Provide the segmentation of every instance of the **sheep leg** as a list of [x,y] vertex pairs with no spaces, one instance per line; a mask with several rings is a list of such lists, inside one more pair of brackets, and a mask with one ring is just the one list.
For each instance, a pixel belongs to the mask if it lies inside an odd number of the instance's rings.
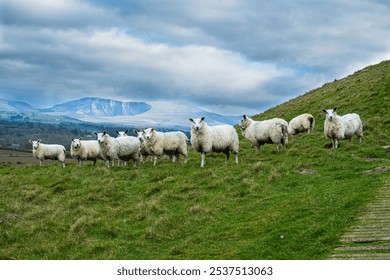
[[205,158],[206,154],[203,152],[201,155],[202,160],[201,161],[201,167],[203,168],[205,164]]
[[226,158],[225,163],[227,164],[229,160],[230,154],[229,150],[228,152],[227,150],[225,153],[226,154]]
[[40,162],[39,166],[42,166],[43,161],[41,159]]
[[255,145],[255,150],[257,155],[259,152],[260,147],[257,145]]
[[62,162],[62,165],[64,169],[65,167],[65,162]]
[[336,138],[334,139],[332,139],[333,148],[335,148],[335,150],[338,146],[338,139]]
[[238,163],[238,153],[235,153],[235,161],[237,165]]
[[155,156],[154,158],[154,162],[153,166],[155,166],[156,165],[158,160],[158,156]]

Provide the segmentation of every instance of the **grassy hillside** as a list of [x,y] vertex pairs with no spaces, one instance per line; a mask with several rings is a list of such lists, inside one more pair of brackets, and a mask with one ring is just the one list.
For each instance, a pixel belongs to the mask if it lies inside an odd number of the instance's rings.
[[367,67],[343,79],[328,83],[321,87],[273,108],[255,117],[255,119],[262,119],[271,118],[276,116],[284,118],[288,120],[299,114],[307,112],[311,113],[316,118],[317,126],[317,130],[323,129],[324,114],[322,108],[329,109],[338,106],[338,113],[341,115],[353,112],[357,113],[361,116],[364,128],[364,132],[367,136],[371,134],[375,134],[375,143],[389,146],[390,124],[390,61],[385,61],[379,64]]
[[[207,155],[204,171],[200,167],[200,156],[191,150],[188,165],[182,162],[174,164],[162,159],[155,168],[150,162],[136,166],[106,168],[102,161],[95,168],[89,163],[79,169],[72,161],[65,169],[48,161],[42,168],[35,165],[16,166],[4,164],[0,168],[0,259],[326,259],[340,242],[340,237],[355,221],[355,216],[370,201],[389,178],[388,173],[365,174],[367,170],[383,165],[389,165],[390,155],[380,145],[390,145],[389,128],[389,109],[390,62],[385,62],[358,72],[342,80],[331,83],[270,110],[255,118],[283,117],[288,120],[299,113],[310,112],[316,117],[317,125],[313,134],[290,137],[290,145],[277,153],[275,146],[267,145],[257,155],[245,139],[240,138],[240,163],[236,166],[232,160],[225,166],[223,154]],[[322,107],[330,108],[338,105],[340,114],[354,111],[363,117],[365,137],[361,146],[355,138],[349,146],[343,141],[339,150],[324,149],[323,124]]]

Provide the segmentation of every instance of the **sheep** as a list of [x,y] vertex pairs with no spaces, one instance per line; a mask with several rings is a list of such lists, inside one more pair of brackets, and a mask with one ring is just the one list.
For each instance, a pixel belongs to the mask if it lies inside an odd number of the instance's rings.
[[314,127],[315,121],[314,117],[310,114],[306,113],[299,115],[290,120],[289,124],[288,125],[288,133],[292,135],[295,135],[300,133],[307,132],[309,134],[313,131]]
[[114,161],[118,159],[128,162],[131,158],[134,162],[135,165],[138,160],[140,148],[139,140],[135,137],[130,136],[126,137],[113,138],[105,131],[101,132],[103,133],[98,133],[94,132],[97,136],[97,140],[100,146],[101,153],[106,162],[107,167],[110,167],[110,161],[112,166],[114,166]]
[[277,149],[279,152],[279,146],[283,146],[287,145],[288,141],[287,122],[282,119],[276,118],[260,121],[255,121],[251,118],[243,114],[243,118],[239,121],[239,127],[241,128],[242,134],[251,144],[255,146],[256,153],[258,153],[261,146],[265,144],[277,144]]
[[205,121],[205,117],[204,117],[194,119],[190,118],[189,121],[192,122],[191,131],[191,144],[195,151],[201,153],[201,168],[204,168],[205,164],[205,157],[207,153],[216,152],[221,152],[225,153],[226,157],[226,162],[227,164],[231,152],[235,154],[235,161],[238,165],[239,141],[238,135],[234,127],[230,125],[225,125],[209,126]]
[[[151,151],[146,147],[145,143],[144,134],[142,130],[141,131],[133,130],[134,133],[139,140],[140,142],[140,162],[144,163],[148,157],[148,156],[152,155]],[[153,160],[152,157],[151,160]]]
[[164,133],[158,131],[153,128],[149,128],[142,131],[146,148],[154,157],[154,167],[157,163],[159,156],[166,155],[173,157],[173,162],[180,154],[184,156],[186,164],[188,159],[188,155],[187,136],[183,132],[177,131],[168,132]]
[[100,151],[100,146],[97,140],[81,140],[84,138],[80,138],[78,139],[71,139],[70,152],[71,156],[75,159],[77,160],[78,166],[81,166],[82,162],[82,161],[87,160],[93,161],[93,166],[97,165],[96,164],[97,159],[103,159],[103,158]]
[[[115,130],[116,134],[117,132],[117,136],[116,138],[124,137],[128,137],[127,132],[128,134],[128,130],[122,131]],[[118,166],[122,165],[121,164],[121,162],[123,166],[126,166],[127,164],[128,163],[119,159],[118,160]]]
[[51,144],[43,144],[39,138],[37,141],[29,140],[29,144],[30,142],[32,144],[33,152],[34,157],[40,160],[40,164],[38,165],[42,166],[43,160],[48,159],[59,160],[62,164],[63,167],[65,167],[65,154],[66,150],[64,146],[63,145]]
[[334,109],[322,109],[326,116],[324,123],[324,129],[325,139],[332,139],[332,148],[338,148],[338,139],[348,139],[348,143],[350,143],[351,139],[354,134],[359,138],[359,144],[362,140],[363,134],[362,122],[358,114],[354,113],[344,115],[340,116],[336,113],[337,107],[332,108]]

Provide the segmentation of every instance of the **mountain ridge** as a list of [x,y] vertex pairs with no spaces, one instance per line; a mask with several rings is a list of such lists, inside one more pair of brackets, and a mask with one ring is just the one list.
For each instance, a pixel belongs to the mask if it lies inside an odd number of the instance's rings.
[[[239,121],[239,116],[225,116],[204,110],[192,104],[186,104],[171,102],[132,102],[120,101],[112,99],[95,97],[84,97],[84,98],[73,100],[40,110],[34,108],[25,102],[13,103],[7,100],[0,100],[0,111],[21,114],[16,118],[20,121],[26,119],[45,122],[51,122],[65,117],[88,123],[101,124],[112,126],[126,126],[140,128],[151,127],[163,129],[173,129],[190,130],[188,118],[200,117],[204,116],[211,125],[226,124],[234,125]],[[14,108],[13,104],[19,105]],[[22,109],[27,107],[27,110]],[[30,115],[33,114],[33,119]]]

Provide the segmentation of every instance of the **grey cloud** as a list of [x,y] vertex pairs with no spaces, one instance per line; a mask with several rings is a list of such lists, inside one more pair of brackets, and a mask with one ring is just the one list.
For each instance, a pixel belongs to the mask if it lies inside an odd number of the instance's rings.
[[331,80],[341,77],[364,66],[390,57],[390,43],[386,36],[390,29],[389,5],[382,1],[280,1],[177,1],[171,0],[162,2],[150,1],[89,1],[63,0],[41,1],[36,4],[26,0],[3,0],[0,5],[0,95],[13,93],[37,102],[25,93],[42,94],[47,102],[63,101],[84,96],[99,96],[138,100],[180,100],[194,102],[204,107],[237,112],[246,108],[251,111],[277,104]]

